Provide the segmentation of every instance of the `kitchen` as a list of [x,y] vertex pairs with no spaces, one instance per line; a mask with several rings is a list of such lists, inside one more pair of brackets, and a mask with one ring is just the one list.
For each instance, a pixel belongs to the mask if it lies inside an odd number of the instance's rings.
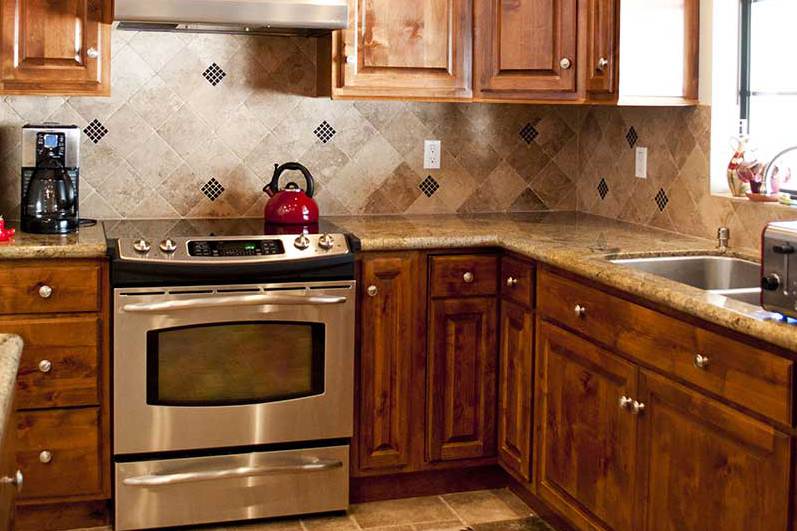
[[789,274],[796,233],[791,176],[796,79],[778,65],[796,9],[787,0],[516,0],[378,0],[98,0],[63,3],[3,0],[0,80],[0,406],[0,525],[20,530],[235,529],[502,530],[523,529],[794,529],[797,498],[793,362],[797,359],[796,289]]

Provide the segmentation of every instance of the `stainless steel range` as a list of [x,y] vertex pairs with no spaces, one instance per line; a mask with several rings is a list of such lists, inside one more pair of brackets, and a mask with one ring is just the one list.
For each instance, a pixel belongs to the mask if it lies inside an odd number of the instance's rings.
[[116,528],[122,530],[206,523],[347,509],[348,501],[348,454],[352,434],[355,295],[353,242],[342,234],[275,236],[225,233],[216,223],[213,235],[174,235],[155,237],[120,237],[114,240],[112,263],[114,322],[114,439]]

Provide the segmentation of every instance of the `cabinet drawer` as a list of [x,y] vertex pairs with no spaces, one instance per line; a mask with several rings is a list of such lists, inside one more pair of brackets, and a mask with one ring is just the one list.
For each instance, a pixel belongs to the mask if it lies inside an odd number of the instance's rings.
[[19,314],[69,312],[86,312],[97,311],[99,307],[99,266],[91,265],[62,267],[54,266],[25,266],[7,265],[0,268],[0,314]]
[[538,310],[543,315],[653,367],[682,379],[735,403],[785,424],[791,424],[793,362],[768,352],[734,340],[583,285],[575,281],[544,271],[538,277]]
[[500,284],[502,296],[527,307],[531,307],[534,295],[534,273],[535,269],[534,265],[528,262],[509,257],[503,257],[501,263],[501,271]]
[[491,295],[497,292],[498,257],[490,255],[456,255],[452,256],[436,256],[431,258],[431,291],[433,297],[482,295]]
[[102,481],[99,428],[100,424],[100,408],[70,409],[32,412],[17,412],[18,455],[17,460],[26,480],[21,495],[23,499],[86,495],[102,493]]
[[78,317],[27,319],[0,319],[0,331],[18,334],[24,339],[24,348],[17,378],[17,405],[19,409],[27,409],[95,405],[99,405],[98,364],[101,349],[100,334],[100,324],[96,315]]

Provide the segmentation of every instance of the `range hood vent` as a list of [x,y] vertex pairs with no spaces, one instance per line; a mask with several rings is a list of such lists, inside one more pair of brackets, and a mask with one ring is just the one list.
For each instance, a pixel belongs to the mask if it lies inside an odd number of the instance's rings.
[[121,30],[206,33],[286,35],[314,35],[327,33],[332,30],[346,28],[348,21],[348,0],[115,0],[115,17]]

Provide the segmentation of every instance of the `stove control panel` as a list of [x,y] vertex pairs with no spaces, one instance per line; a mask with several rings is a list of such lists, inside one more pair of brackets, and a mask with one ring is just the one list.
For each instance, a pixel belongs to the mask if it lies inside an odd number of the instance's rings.
[[198,240],[188,242],[188,252],[191,257],[228,257],[261,256],[281,255],[286,254],[282,240]]

